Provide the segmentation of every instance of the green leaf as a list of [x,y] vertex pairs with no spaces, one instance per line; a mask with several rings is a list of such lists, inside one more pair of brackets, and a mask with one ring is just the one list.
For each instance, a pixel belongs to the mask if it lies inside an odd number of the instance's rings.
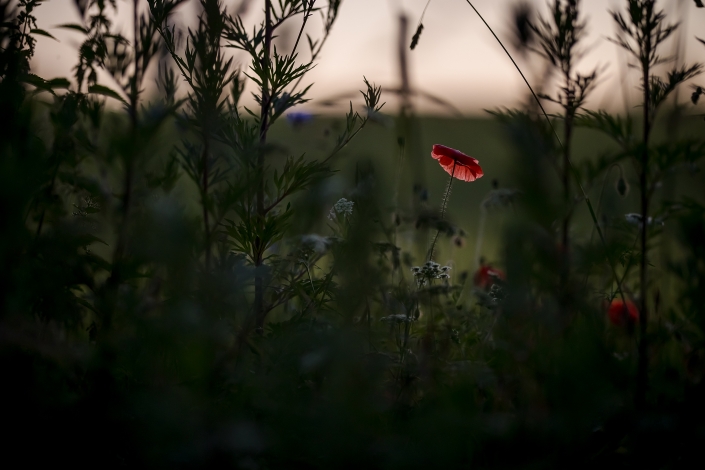
[[48,37],[57,41],[58,41],[55,37],[46,31],[41,29],[32,29],[31,31],[30,29],[30,34],[43,36]]
[[52,94],[54,94],[53,90],[57,88],[62,88],[69,89],[70,83],[67,79],[63,78],[55,78],[50,80],[46,80],[34,74],[31,73],[24,76],[22,80],[23,82],[31,85],[36,87],[35,93],[38,93],[42,91],[47,91]]
[[39,88],[40,87],[44,87],[46,83],[45,80],[38,76],[30,73],[23,77],[23,81],[26,83],[30,84]]
[[107,87],[100,85],[93,85],[88,88],[88,93],[97,94],[113,98],[120,101],[125,104],[128,103],[118,93],[111,89]]
[[56,28],[69,29],[74,30],[87,34],[88,32],[82,25],[74,23],[65,23],[67,24],[63,24],[56,26]]
[[70,82],[68,79],[61,77],[57,78],[56,78],[45,81],[46,86],[51,89],[60,88],[68,89],[70,86]]

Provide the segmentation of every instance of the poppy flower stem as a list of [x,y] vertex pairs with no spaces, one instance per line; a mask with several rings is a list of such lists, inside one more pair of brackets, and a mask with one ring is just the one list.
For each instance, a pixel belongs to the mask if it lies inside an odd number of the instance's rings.
[[420,26],[422,23],[425,16],[427,10],[431,2],[431,0],[428,0],[423,10],[417,26]]
[[487,212],[484,208],[481,208],[480,219],[478,226],[478,234],[476,242],[475,253],[475,264],[474,268],[477,269],[480,267],[481,250],[483,242],[484,236],[484,231]]
[[442,228],[440,225],[444,218],[445,212],[447,208],[447,205],[451,191],[452,186],[456,167],[458,162],[454,162],[453,167],[449,181],[444,195],[440,213],[438,229],[432,243],[428,253],[428,260],[432,262],[434,255],[434,249]]

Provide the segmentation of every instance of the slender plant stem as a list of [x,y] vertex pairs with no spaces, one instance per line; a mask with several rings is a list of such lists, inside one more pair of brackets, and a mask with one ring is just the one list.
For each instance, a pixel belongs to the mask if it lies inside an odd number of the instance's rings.
[[563,221],[562,234],[563,251],[567,253],[570,239],[569,232],[572,208],[571,207],[571,172],[570,168],[571,154],[571,146],[573,130],[573,118],[574,113],[572,109],[572,104],[569,104],[566,110],[564,129],[564,145],[563,150],[564,154],[563,171],[564,200],[565,208],[567,212]]
[[[410,98],[411,91],[409,77],[407,47],[408,18],[404,14],[400,14],[399,19],[398,46],[398,52],[401,106],[400,111],[399,120],[406,124],[406,120],[408,113],[412,111],[412,106]],[[399,155],[397,164],[395,168],[394,194],[393,205],[395,213],[393,240],[394,245],[396,245],[397,235],[398,230],[397,217],[399,217],[399,193],[402,173],[406,150],[406,135],[398,135],[398,139]],[[403,125],[404,134],[406,134],[407,126]]]
[[648,387],[648,349],[647,326],[648,319],[647,300],[648,285],[647,270],[648,217],[649,209],[649,194],[647,185],[648,171],[648,147],[651,129],[650,122],[650,59],[652,46],[651,41],[651,34],[646,34],[642,46],[644,50],[642,63],[643,99],[643,139],[641,157],[641,165],[639,178],[640,184],[640,200],[642,220],[640,238],[640,301],[638,359],[636,392],[635,397],[635,404],[638,409],[642,408],[645,403],[646,392]]
[[[256,203],[258,233],[263,234],[266,214],[264,203],[264,181],[265,151],[267,140],[267,133],[269,125],[269,110],[271,102],[269,80],[264,78],[262,84],[262,101],[260,117],[260,137],[256,176],[258,180],[257,184]],[[255,241],[254,263],[257,270],[255,277],[255,326],[258,332],[262,335],[265,317],[264,302],[264,288],[261,270],[257,269],[262,266],[264,251],[263,240],[259,239]],[[272,0],[265,0],[265,32],[263,62],[264,75],[266,78],[269,74],[268,70],[271,65],[271,52],[273,31],[272,14]]]
[[[456,162],[454,162],[453,168],[443,200],[439,220],[439,224],[443,221],[452,186],[455,171],[456,167]],[[428,253],[428,260],[431,261],[433,260],[435,246],[441,231],[441,227],[439,226]]]
[[[632,266],[632,257],[630,256],[625,266],[624,267],[624,271],[621,277],[621,282],[623,283],[630,271]],[[635,238],[632,244],[631,249],[632,253],[640,239],[640,231]],[[615,290],[610,297],[609,301],[610,305],[615,298],[618,292],[619,291]]]
[[297,38],[291,51],[291,55],[295,54],[301,39],[303,32],[305,29],[308,19],[311,15],[311,13],[315,3],[315,0],[311,0],[308,10],[304,5],[304,17],[301,26],[297,35]]
[[[26,32],[29,21],[29,17],[25,17],[25,20],[23,26],[22,35],[21,33],[18,49],[22,51],[23,44],[28,36]],[[26,42],[29,43],[29,41]]]
[[115,295],[123,277],[123,260],[127,247],[127,230],[132,201],[132,191],[134,175],[134,155],[136,151],[138,118],[137,111],[139,96],[140,65],[139,30],[139,19],[138,14],[139,0],[133,0],[132,18],[133,22],[133,54],[134,66],[133,75],[130,80],[129,107],[128,112],[130,117],[132,150],[129,154],[124,156],[125,171],[123,182],[122,211],[122,218],[112,259],[112,269],[106,284],[109,290],[108,306],[105,313],[104,324],[105,329],[111,327],[116,302]]
[[129,95],[130,103],[130,107],[129,112],[133,128],[136,126],[137,114],[137,105],[139,89],[140,50],[139,47],[139,19],[138,14],[139,0],[133,0],[133,9],[132,13],[133,27],[133,38],[134,68],[133,75],[130,81],[130,91]]
[[[53,172],[52,177],[50,184],[47,188],[45,193],[48,199],[53,192],[58,171],[61,164],[61,159],[56,164]],[[46,212],[46,207],[42,209],[40,217],[35,235],[35,241],[38,240],[42,230],[45,218]]]
[[[327,28],[323,37],[320,41],[316,50],[312,51],[312,55],[310,60],[310,64],[311,63],[315,62],[323,48],[323,47],[326,42],[330,32],[330,28]],[[301,75],[294,84],[291,88],[290,94],[292,94],[296,91],[299,86],[305,75]],[[271,10],[271,0],[267,0],[267,5],[270,5]],[[270,34],[271,37],[271,31]],[[298,44],[298,38],[297,41]]]
[[[613,163],[607,170],[604,177],[603,182],[597,204],[597,213],[599,213],[602,207],[602,200],[604,195],[604,191],[610,174],[612,169],[616,167],[620,169],[620,176],[623,172],[619,163]],[[589,241],[591,246],[594,237],[595,229],[593,225]],[[590,274],[591,269],[589,269],[585,276],[584,286],[586,287]]]
[[417,27],[421,25],[426,12],[431,2],[431,0],[428,0],[425,6],[419,19],[419,21]]
[[202,209],[204,226],[205,246],[205,260],[206,272],[210,271],[211,251],[211,240],[208,205],[209,181],[209,140],[204,129],[203,140],[204,138],[204,146],[202,156],[202,167],[203,171],[202,180]]

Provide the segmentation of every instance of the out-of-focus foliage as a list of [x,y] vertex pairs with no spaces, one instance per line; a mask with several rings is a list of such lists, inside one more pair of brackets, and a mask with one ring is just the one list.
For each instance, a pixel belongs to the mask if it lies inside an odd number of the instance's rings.
[[[363,111],[351,104],[346,118],[329,126],[334,132],[309,153],[299,147],[318,143],[314,117],[290,119],[298,144],[273,138],[276,122],[307,99],[306,73],[315,63],[341,9],[341,1],[286,0],[259,2],[266,14],[261,24],[249,25],[229,4],[211,0],[189,3],[198,13],[194,27],[184,28],[174,14],[187,3],[173,0],[133,1],[136,24],[132,34],[118,35],[113,19],[119,3],[99,0],[77,1],[84,22],[64,26],[84,33],[73,80],[37,78],[29,69],[37,35],[51,35],[37,28],[31,13],[40,2],[0,0],[0,365],[4,463],[114,467],[286,469],[293,468],[681,468],[698,456],[705,437],[705,250],[705,199],[691,188],[702,187],[703,138],[663,132],[655,118],[653,138],[644,142],[638,118],[585,110],[580,76],[573,73],[569,33],[589,26],[577,21],[578,1],[552,2],[554,17],[536,22],[524,7],[515,22],[521,45],[540,49],[564,75],[553,98],[564,111],[549,123],[532,108],[495,113],[506,141],[515,151],[504,177],[510,183],[466,204],[479,206],[480,219],[469,222],[450,208],[448,218],[437,215],[441,199],[419,182],[404,190],[405,160],[361,159],[332,186],[326,181],[351,158],[348,143],[366,139],[367,123],[380,118],[384,93],[365,79]],[[694,65],[650,82],[649,109],[668,108],[676,86],[699,72]],[[649,302],[648,325],[606,314],[618,298],[634,305]],[[584,202],[566,181],[566,174],[583,185],[594,204],[604,241],[580,209]],[[607,135],[611,141],[604,149],[579,149],[579,132]],[[641,20],[638,0],[615,17],[625,32]],[[275,45],[278,28],[285,22],[301,32],[289,49]],[[498,259],[484,259],[483,236],[501,239]],[[441,263],[426,258],[431,235],[438,232]],[[257,108],[248,110],[239,103],[246,86],[254,92]],[[507,216],[501,232],[484,234],[493,216]],[[648,286],[636,272],[642,258],[648,259]],[[652,201],[645,221],[638,210],[643,193]],[[147,96],[145,81],[156,76],[158,93]],[[560,144],[554,129],[577,128]],[[246,53],[246,63],[234,64],[231,49]],[[646,356],[646,383],[638,376]],[[112,86],[97,83],[103,70]],[[320,36],[310,33],[320,15]],[[637,240],[646,232],[644,257]],[[412,139],[398,138],[400,152]],[[477,242],[473,257],[465,239]],[[441,168],[427,179],[446,177]]]

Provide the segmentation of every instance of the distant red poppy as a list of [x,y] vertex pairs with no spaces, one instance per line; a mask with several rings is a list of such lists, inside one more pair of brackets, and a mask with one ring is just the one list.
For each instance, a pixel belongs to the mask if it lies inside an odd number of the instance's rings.
[[432,158],[436,159],[445,171],[461,181],[471,182],[482,177],[484,173],[477,160],[455,149],[439,144],[434,144],[431,154]]
[[625,302],[621,299],[614,299],[610,304],[608,310],[608,315],[612,324],[619,326],[632,326],[638,322],[639,318],[639,313],[638,309],[634,303],[628,300]]
[[502,271],[491,266],[483,263],[474,274],[473,281],[475,286],[485,290],[490,289],[492,285],[497,283],[498,280],[506,280],[505,274]]

